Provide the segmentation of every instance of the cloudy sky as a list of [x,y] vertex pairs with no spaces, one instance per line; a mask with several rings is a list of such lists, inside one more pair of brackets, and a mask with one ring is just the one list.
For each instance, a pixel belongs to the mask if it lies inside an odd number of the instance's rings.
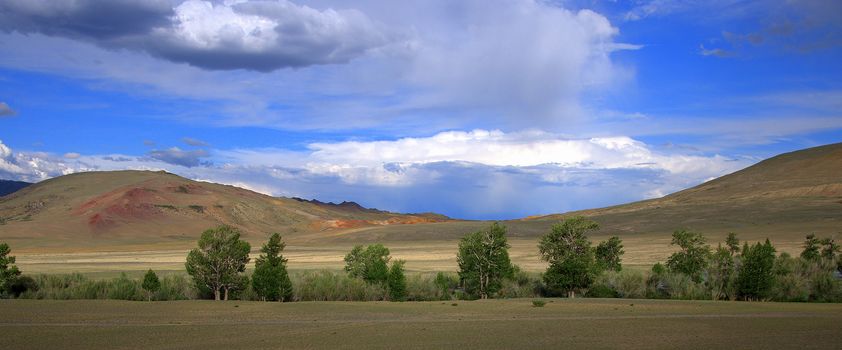
[[268,194],[334,201],[353,200],[370,207],[403,212],[433,211],[460,218],[501,219],[603,206],[661,196],[740,169],[775,154],[842,140],[842,2],[834,0],[586,1],[492,0],[354,1],[317,0],[225,1],[180,0],[0,0],[0,179],[36,181],[83,170],[162,169],[194,179],[233,184]]

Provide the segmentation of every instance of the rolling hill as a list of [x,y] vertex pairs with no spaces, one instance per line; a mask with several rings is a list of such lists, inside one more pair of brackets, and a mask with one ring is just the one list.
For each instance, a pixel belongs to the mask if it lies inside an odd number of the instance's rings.
[[189,180],[169,173],[145,171],[115,171],[111,172],[86,172],[58,177],[35,184],[0,199],[0,238],[23,238],[48,241],[58,239],[82,244],[87,241],[111,242],[128,241],[157,243],[168,240],[195,239],[203,230],[221,224],[229,224],[240,228],[248,240],[263,240],[270,232],[280,232],[290,239],[315,232],[365,227],[447,221],[448,217],[432,214],[400,214],[365,208],[351,201],[338,204],[274,197],[231,186]]
[[[488,222],[455,220],[437,214],[399,214],[364,208],[353,202],[335,204],[297,198],[275,198],[236,187],[189,180],[169,173],[138,171],[80,173],[59,177],[36,184],[0,199],[0,240],[11,240],[28,247],[104,245],[110,247],[125,245],[172,243],[179,246],[192,245],[202,230],[221,223],[231,224],[242,229],[247,239],[259,243],[270,232],[281,232],[290,243],[309,246],[337,244],[344,245],[371,242],[390,242],[422,246],[424,242],[453,242],[467,233],[485,226]],[[590,217],[602,225],[599,235],[618,235],[627,239],[668,241],[669,233],[680,228],[698,230],[715,239],[732,231],[748,239],[768,238],[795,246],[808,232],[826,236],[842,232],[842,142],[779,155],[737,172],[661,198],[603,208],[506,221],[510,238],[531,240],[546,232],[552,224],[566,216],[581,215]]]
[[[799,242],[808,232],[825,236],[842,234],[842,142],[778,155],[742,170],[660,198],[609,207],[507,221],[510,238],[534,238],[548,231],[552,224],[567,216],[580,215],[589,217],[601,224],[600,235],[618,235],[622,237],[643,236],[660,239],[667,238],[676,229],[684,228],[699,231],[715,239],[733,231],[749,239],[771,238],[778,241]],[[336,240],[394,240],[399,241],[455,239],[486,224],[481,222],[448,222],[442,223],[389,228],[375,227],[358,229],[355,235],[336,236]]]

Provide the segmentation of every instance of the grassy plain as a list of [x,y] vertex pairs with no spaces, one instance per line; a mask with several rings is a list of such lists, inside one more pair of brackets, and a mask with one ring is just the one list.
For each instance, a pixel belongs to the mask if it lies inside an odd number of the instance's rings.
[[[112,276],[123,272],[137,274],[150,268],[160,272],[183,271],[186,254],[195,244],[194,240],[173,244],[122,244],[111,246],[77,247],[69,246],[52,249],[41,247],[27,248],[27,244],[10,241],[19,266],[26,274],[49,273],[80,273],[99,276]],[[458,240],[419,240],[415,241],[383,241],[391,251],[393,258],[407,260],[407,270],[415,272],[456,271],[456,255]],[[343,257],[353,246],[353,242],[335,241],[329,243],[303,242],[292,241],[288,245],[284,254],[289,260],[289,269],[294,270],[313,270],[322,269],[339,270],[344,266]],[[623,235],[625,250],[623,263],[627,268],[648,269],[656,262],[665,260],[674,249],[670,245],[669,235]],[[536,245],[537,238],[515,238],[510,239],[512,261],[526,271],[540,272],[547,267],[540,259]],[[800,251],[801,240],[773,240],[779,252],[785,251],[797,255]],[[600,234],[591,237],[594,242],[606,239],[608,234]],[[708,239],[714,246],[725,238],[713,236]],[[261,242],[252,242],[254,258]],[[742,237],[751,241],[762,240],[763,236]]]
[[0,300],[0,325],[5,331],[4,346],[11,349],[188,348],[283,348],[287,349],[354,348],[481,348],[485,349],[548,348],[726,348],[753,349],[791,348],[837,348],[842,321],[842,304],[808,304],[608,299],[550,299],[544,308],[532,307],[531,299],[478,301],[390,303],[386,302],[318,302],[280,303],[191,301],[181,302],[131,302],[107,300]]

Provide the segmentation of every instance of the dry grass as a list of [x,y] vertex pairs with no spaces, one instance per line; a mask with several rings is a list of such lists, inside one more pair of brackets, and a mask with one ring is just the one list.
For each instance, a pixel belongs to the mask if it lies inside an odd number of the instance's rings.
[[[195,242],[185,243],[178,246],[164,244],[157,248],[153,245],[100,247],[89,249],[54,251],[42,251],[35,249],[16,250],[12,253],[17,256],[18,266],[26,273],[67,273],[78,272],[86,274],[116,275],[123,271],[131,273],[151,268],[157,271],[183,271],[185,256]],[[419,272],[453,271],[457,269],[455,257],[458,241],[451,241],[385,242],[391,251],[393,258],[407,260],[407,270]],[[289,259],[289,269],[294,270],[341,269],[344,265],[343,257],[353,247],[352,243],[335,243],[327,245],[303,244],[288,244],[284,255]],[[647,269],[656,262],[663,262],[673,249],[669,244],[669,238],[658,235],[639,235],[624,238],[625,251],[624,264],[627,268]],[[547,267],[540,259],[535,239],[514,238],[510,240],[512,261],[526,271],[542,271]],[[800,252],[800,241],[773,241],[779,252],[785,251],[795,255]],[[606,239],[605,234],[592,237],[594,242]],[[710,237],[711,243],[721,241],[725,237]],[[260,245],[255,243],[252,248],[257,249]]]
[[603,299],[550,299],[544,308],[532,308],[532,299],[514,299],[450,303],[434,302],[395,303],[381,302],[325,302],[285,303],[188,301],[182,302],[62,301],[0,300],[1,327],[9,333],[4,338],[4,346],[15,349],[184,348],[283,348],[287,349],[352,348],[479,348],[483,349],[552,348],[614,348],[637,349],[666,348],[738,348],[742,349],[803,348],[837,348],[838,326],[842,320],[842,305],[795,304]]

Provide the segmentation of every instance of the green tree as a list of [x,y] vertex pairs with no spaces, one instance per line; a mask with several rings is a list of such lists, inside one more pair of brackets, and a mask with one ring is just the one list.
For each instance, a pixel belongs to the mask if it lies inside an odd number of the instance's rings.
[[672,254],[667,261],[667,266],[671,272],[678,273],[682,273],[688,275],[694,282],[699,283],[702,279],[702,273],[707,266],[708,258],[710,254],[710,247],[706,244],[706,240],[702,234],[683,230],[678,230],[673,233],[672,238],[671,245],[677,245],[681,250]]
[[286,266],[287,260],[281,255],[286,245],[283,241],[279,233],[275,233],[270,236],[268,241],[261,249],[261,255],[255,260],[255,270],[252,276],[252,286],[257,295],[265,301],[268,300],[288,301],[292,299],[292,284]]
[[740,242],[735,233],[731,232],[729,232],[725,242],[728,250],[731,256],[733,257],[736,253],[740,251]]
[[775,249],[767,238],[764,244],[758,243],[750,247],[748,245],[744,246],[739,274],[737,277],[737,290],[740,297],[746,300],[761,300],[768,297],[775,280]]
[[506,227],[496,222],[487,228],[464,236],[459,243],[457,258],[460,279],[467,292],[472,295],[485,299],[500,289],[504,278],[512,275],[512,267],[508,252],[509,246],[506,236]]
[[157,275],[153,270],[149,269],[145,275],[142,284],[142,289],[147,292],[147,300],[151,301],[152,294],[156,293],[160,289],[161,285],[160,281]]
[[242,288],[246,279],[241,275],[250,259],[248,255],[251,247],[248,243],[240,239],[240,232],[235,228],[227,225],[224,225],[204,231],[198,242],[198,247],[190,251],[185,264],[187,272],[194,280],[197,286],[207,288],[213,292],[215,300],[220,300],[224,295],[224,300],[228,300],[230,291]]
[[800,256],[803,259],[809,261],[814,261],[820,258],[820,240],[813,234],[808,234],[803,244],[803,250]]
[[712,300],[718,300],[723,298],[729,296],[730,287],[734,282],[735,270],[734,253],[730,242],[726,242],[727,248],[720,244],[710,257],[710,261],[708,265],[708,277],[707,281],[711,294]]
[[594,281],[598,268],[595,262],[591,244],[587,237],[587,233],[599,229],[599,225],[595,222],[580,216],[576,216],[565,220],[553,226],[550,232],[540,238],[538,247],[543,260],[548,262],[549,266],[543,276],[544,282],[551,293],[565,292],[569,297],[575,297],[575,290],[588,288]]
[[405,261],[399,260],[392,263],[389,271],[387,283],[387,287],[390,299],[393,301],[404,301],[407,296],[407,287],[404,269]]
[[605,241],[601,242],[597,245],[595,252],[595,258],[599,268],[604,270],[619,271],[622,269],[621,258],[624,253],[622,241],[618,237],[614,236]]
[[834,260],[840,252],[840,245],[836,243],[833,238],[826,238],[821,240],[822,247],[821,252],[821,257],[828,260]]
[[10,286],[14,283],[21,273],[19,269],[14,264],[16,260],[15,256],[10,255],[11,251],[9,245],[5,243],[0,243],[0,295],[4,294],[9,291]]
[[361,278],[369,283],[385,283],[388,278],[388,264],[391,258],[389,249],[381,244],[374,244],[366,247],[359,245],[355,246],[344,258],[346,263],[345,270],[352,277]]
[[837,244],[833,238],[826,238],[821,241],[823,248],[822,246],[821,256],[832,264],[835,262],[836,266],[836,270],[842,273],[842,259],[839,255],[842,250],[839,244]]

